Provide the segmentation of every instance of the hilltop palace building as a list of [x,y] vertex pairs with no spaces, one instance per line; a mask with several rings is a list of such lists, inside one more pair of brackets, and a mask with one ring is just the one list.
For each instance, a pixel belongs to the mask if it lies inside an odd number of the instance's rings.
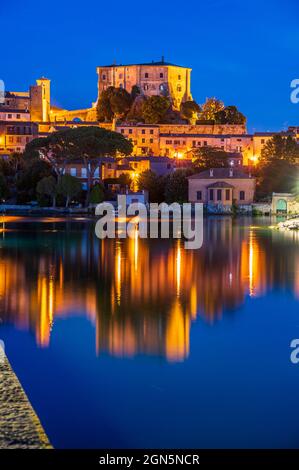
[[110,65],[97,67],[98,81],[98,91],[99,95],[108,87],[110,86],[123,88],[130,93],[134,85],[137,85],[142,93],[147,96],[162,95],[171,97],[174,109],[179,109],[182,102],[192,100],[191,91],[191,68],[175,65],[164,61],[163,56],[161,62],[157,62],[123,65]]

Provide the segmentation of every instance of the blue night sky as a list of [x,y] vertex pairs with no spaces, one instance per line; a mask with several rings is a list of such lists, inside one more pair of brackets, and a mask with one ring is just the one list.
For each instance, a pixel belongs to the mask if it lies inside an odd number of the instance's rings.
[[45,2],[33,0],[26,2],[16,0],[12,2],[0,2],[2,47],[0,79],[4,79],[7,90],[25,91],[39,76],[44,75],[52,80],[52,100],[54,104],[70,109],[90,106],[97,96],[96,66],[113,63],[129,63],[159,60],[163,54],[166,61],[192,67],[192,90],[194,99],[202,104],[207,96],[215,96],[223,100],[226,105],[235,104],[248,118],[249,131],[278,130],[289,125],[299,125],[299,104],[295,105],[290,102],[290,81],[299,77],[298,58],[299,30],[298,26],[299,0],[253,0],[249,2],[237,0],[190,0],[185,2],[152,0],[147,2],[132,0],[128,2],[105,2],[90,0],[78,3],[68,0]]

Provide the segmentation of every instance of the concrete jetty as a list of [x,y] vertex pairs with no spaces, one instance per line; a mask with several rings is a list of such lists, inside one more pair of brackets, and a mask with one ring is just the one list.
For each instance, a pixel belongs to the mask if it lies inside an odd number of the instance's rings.
[[29,401],[6,356],[0,358],[0,449],[48,449],[52,448],[40,422]]

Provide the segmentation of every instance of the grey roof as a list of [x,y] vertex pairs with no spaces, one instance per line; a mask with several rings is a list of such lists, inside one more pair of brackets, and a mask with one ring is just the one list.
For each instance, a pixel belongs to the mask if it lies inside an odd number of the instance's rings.
[[[211,169],[200,172],[189,177],[189,179],[212,179],[216,180],[221,179],[251,179],[251,176],[243,171],[243,170],[238,169],[226,168],[211,168]],[[213,173],[212,177],[210,173],[212,169]],[[229,175],[232,174],[232,176]]]
[[191,70],[191,68],[190,67],[186,67],[168,62],[162,61],[151,61],[153,62],[143,63],[123,64],[119,64],[101,65],[97,67],[102,68],[107,68],[116,67],[114,68],[121,67],[140,66],[171,66],[183,68],[187,68]]

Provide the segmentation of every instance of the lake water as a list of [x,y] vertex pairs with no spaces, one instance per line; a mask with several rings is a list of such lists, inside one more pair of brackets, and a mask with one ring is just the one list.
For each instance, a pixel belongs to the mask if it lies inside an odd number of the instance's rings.
[[87,219],[28,219],[5,217],[0,220],[0,339],[5,341],[7,354],[53,445],[58,448],[160,448],[299,447],[299,409],[298,405],[299,365],[291,362],[290,342],[299,336],[299,234],[272,231],[269,219],[205,218],[204,246],[199,251],[186,250],[179,240],[97,240],[94,234],[94,222]]

